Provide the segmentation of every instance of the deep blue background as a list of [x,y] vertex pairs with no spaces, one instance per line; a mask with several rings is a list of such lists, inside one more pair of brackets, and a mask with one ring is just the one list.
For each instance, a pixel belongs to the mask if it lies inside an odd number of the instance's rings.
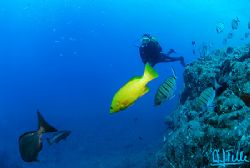
[[[4,151],[8,156],[9,162],[28,167],[87,167],[114,167],[121,164],[129,159],[137,163],[148,157],[154,157],[153,154],[162,143],[164,132],[164,117],[175,109],[178,104],[178,94],[184,86],[182,77],[184,69],[178,63],[164,64],[159,64],[155,68],[159,74],[159,78],[149,83],[150,92],[136,102],[132,107],[115,115],[109,115],[109,107],[113,96],[117,90],[133,76],[142,75],[144,68],[138,52],[139,39],[143,33],[150,33],[157,37],[165,52],[172,47],[177,51],[175,56],[183,55],[188,63],[198,58],[198,55],[192,55],[192,48],[191,41],[195,40],[198,46],[204,43],[213,43],[213,48],[223,47],[222,40],[230,30],[231,19],[238,16],[241,21],[239,30],[234,32],[234,38],[227,45],[240,45],[247,42],[240,39],[247,30],[246,22],[250,20],[249,1],[223,0],[219,1],[213,0],[196,1],[178,0],[165,1],[161,0],[128,0],[124,1],[104,0],[57,0],[53,1],[47,0],[15,0],[11,1],[1,0],[0,5],[0,131],[0,151]],[[17,137],[24,132],[37,129],[36,109],[39,109],[47,120],[58,129],[68,129],[73,131],[68,140],[52,147],[45,146],[40,156],[41,163],[35,164],[26,164],[21,161],[18,151]],[[171,73],[170,64],[175,68],[178,78],[178,88],[174,99],[157,108],[153,106],[153,98],[157,88]],[[216,34],[215,25],[220,21],[224,21],[226,28],[222,34]],[[142,141],[137,137],[143,137]]]

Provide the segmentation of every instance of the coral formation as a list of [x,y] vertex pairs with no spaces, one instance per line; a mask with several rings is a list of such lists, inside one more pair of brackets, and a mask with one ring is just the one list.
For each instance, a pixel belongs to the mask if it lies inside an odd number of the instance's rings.
[[[185,69],[184,76],[185,88],[181,96],[180,104],[179,108],[170,115],[166,117],[165,121],[167,126],[166,139],[162,148],[157,155],[157,167],[165,168],[174,167],[184,168],[193,167],[210,167],[212,162],[212,154],[214,149],[238,151],[243,151],[246,156],[250,157],[250,70],[250,45],[240,47],[230,47],[223,49],[219,49],[207,55],[200,58],[196,61],[188,65]],[[209,87],[215,87],[216,80],[221,86],[216,91],[217,93],[214,102],[215,108],[211,110],[201,111],[196,108],[197,99],[202,91]],[[242,164],[241,167],[248,167],[250,164]]]

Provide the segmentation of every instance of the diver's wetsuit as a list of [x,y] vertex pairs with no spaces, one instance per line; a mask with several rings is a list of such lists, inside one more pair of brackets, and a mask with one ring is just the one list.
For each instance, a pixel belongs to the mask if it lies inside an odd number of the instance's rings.
[[[180,63],[184,66],[185,66],[184,59],[182,56],[178,57],[170,57],[171,54],[176,52],[172,49],[170,49],[167,53],[163,53],[162,50],[162,48],[158,42],[159,41],[154,40],[150,40],[146,43],[142,44],[139,48],[140,55],[143,63],[145,64],[148,63],[152,66],[156,65],[157,63],[164,62],[169,62],[180,61]],[[149,39],[153,39],[152,38],[151,36],[146,34],[145,36],[149,38]]]

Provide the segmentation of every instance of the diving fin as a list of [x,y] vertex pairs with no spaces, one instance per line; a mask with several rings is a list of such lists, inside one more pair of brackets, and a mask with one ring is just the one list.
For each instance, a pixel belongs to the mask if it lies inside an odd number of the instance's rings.
[[46,121],[45,120],[39,111],[40,110],[37,110],[38,120],[38,125],[39,123],[38,128],[39,129],[43,128],[43,133],[50,132],[57,132],[57,129],[52,126]]

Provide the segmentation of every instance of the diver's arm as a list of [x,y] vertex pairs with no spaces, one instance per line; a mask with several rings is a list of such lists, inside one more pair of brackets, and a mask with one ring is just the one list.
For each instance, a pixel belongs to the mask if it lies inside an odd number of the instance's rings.
[[169,51],[165,54],[168,56],[174,53],[175,53],[177,52],[173,49],[169,49]]
[[161,51],[159,58],[159,62],[171,62],[172,58],[172,56],[171,58],[167,52],[167,54],[162,52]]

